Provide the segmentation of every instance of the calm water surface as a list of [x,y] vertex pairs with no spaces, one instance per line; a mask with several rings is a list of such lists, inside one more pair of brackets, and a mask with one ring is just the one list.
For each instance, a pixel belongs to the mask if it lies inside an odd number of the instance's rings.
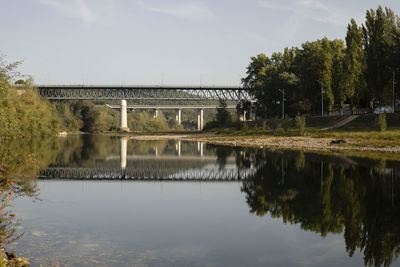
[[[400,199],[399,162],[378,157],[374,159],[340,156],[310,154],[297,151],[275,151],[213,146],[195,142],[161,141],[138,141],[125,138],[86,135],[62,138],[46,143],[41,142],[25,144],[24,148],[34,151],[40,160],[17,162],[14,169],[19,176],[35,176],[39,179],[24,178],[18,182],[9,210],[15,214],[11,228],[15,230],[14,239],[7,240],[6,248],[20,256],[28,257],[33,266],[57,264],[64,266],[329,266],[400,265],[397,259],[400,249]],[[13,164],[19,157],[9,156],[6,164]]]

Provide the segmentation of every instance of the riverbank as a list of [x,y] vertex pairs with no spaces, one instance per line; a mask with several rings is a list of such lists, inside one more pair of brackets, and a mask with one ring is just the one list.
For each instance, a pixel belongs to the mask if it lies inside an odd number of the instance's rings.
[[[185,137],[184,139],[192,141],[200,141],[208,143],[223,145],[238,146],[263,147],[272,148],[295,149],[303,149],[317,151],[340,151],[344,150],[351,151],[362,151],[377,152],[396,153],[400,153],[400,147],[399,145],[384,147],[380,146],[376,146],[372,143],[369,145],[365,145],[361,140],[346,138],[337,139],[335,138],[324,138],[305,136],[307,137],[291,136],[292,137],[284,136],[236,136],[216,135],[210,136],[197,136]],[[339,139],[341,143],[336,143]]]
[[[297,131],[291,130],[285,133],[280,133],[267,130],[245,130],[243,131],[225,130],[219,133],[215,132],[186,132],[182,131],[176,132],[147,133],[129,132],[119,132],[97,133],[100,135],[125,136],[135,140],[162,140],[171,139],[178,140],[197,141],[219,145],[236,146],[259,147],[275,149],[297,149],[313,151],[353,151],[366,152],[395,153],[400,155],[400,130],[391,130],[383,132],[373,131],[322,131],[309,129],[304,136],[298,136]],[[75,134],[87,134],[85,133],[72,133]],[[65,136],[63,133],[59,136]]]
[[214,133],[182,134],[183,133],[175,134],[170,133],[155,135],[133,135],[127,134],[131,139],[140,140],[159,140],[172,139],[192,141],[197,141],[219,145],[237,146],[258,147],[280,149],[300,149],[312,151],[350,151],[371,152],[394,153],[400,154],[400,131],[384,133],[370,132],[346,134],[341,134],[337,132],[328,132],[323,134],[319,133],[310,133],[305,136],[281,136],[263,133],[248,133],[245,136],[243,132],[233,132],[229,134],[223,133],[218,134]]

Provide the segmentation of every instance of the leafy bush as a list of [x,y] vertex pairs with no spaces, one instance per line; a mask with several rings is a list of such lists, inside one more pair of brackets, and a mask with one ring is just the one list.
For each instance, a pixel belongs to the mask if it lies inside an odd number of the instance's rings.
[[290,118],[286,117],[284,118],[281,124],[281,125],[285,132],[288,132],[288,130],[292,125],[292,120]]
[[385,131],[387,129],[386,114],[384,113],[380,113],[382,114],[378,114],[375,119],[375,123],[377,130],[381,131]]
[[220,124],[216,121],[215,117],[209,121],[204,125],[203,129],[206,130],[215,129],[220,127]]
[[230,126],[232,123],[233,119],[232,115],[227,109],[227,105],[225,101],[224,100],[220,100],[219,106],[217,109],[217,113],[215,117],[217,122],[219,123],[220,127],[226,126]]
[[50,104],[48,100],[41,98],[33,86],[33,81],[29,78],[24,85],[20,88],[23,94],[19,95],[15,89],[10,84],[5,75],[0,75],[5,79],[0,79],[0,139],[12,139],[22,137],[42,136],[55,134],[58,130],[58,124],[59,124],[56,111]]
[[228,111],[226,102],[224,100],[220,100],[219,106],[217,109],[217,114],[210,120],[204,125],[203,129],[205,130],[216,129],[234,127],[238,129],[242,128],[241,127],[241,123],[237,124],[236,122],[233,122],[233,118],[231,112]]
[[299,134],[302,136],[304,136],[305,132],[306,123],[306,119],[304,115],[303,116],[297,115],[295,119],[297,128],[299,129]]
[[269,127],[274,131],[276,131],[280,123],[280,119],[275,117],[275,118],[270,119],[268,122]]

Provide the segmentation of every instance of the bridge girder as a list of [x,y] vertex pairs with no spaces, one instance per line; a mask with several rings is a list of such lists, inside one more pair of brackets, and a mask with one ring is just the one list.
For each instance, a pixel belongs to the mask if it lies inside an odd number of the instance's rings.
[[78,86],[56,85],[53,86],[47,85],[45,86],[37,86],[39,90],[40,95],[51,100],[118,100],[122,99],[131,100],[171,100],[214,101],[222,99],[227,101],[252,100],[246,89],[239,87],[191,87],[177,86],[173,87],[129,86],[120,87],[114,86]]

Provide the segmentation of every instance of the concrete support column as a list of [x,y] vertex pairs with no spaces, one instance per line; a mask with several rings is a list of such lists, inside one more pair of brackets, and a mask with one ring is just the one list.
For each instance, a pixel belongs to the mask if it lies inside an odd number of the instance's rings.
[[181,109],[177,109],[176,118],[177,123],[178,121],[178,125],[181,125],[181,112],[182,110]]
[[129,129],[127,123],[127,105],[126,100],[122,99],[121,101],[120,110],[120,131],[129,131]]
[[202,131],[203,130],[204,122],[204,111],[203,109],[199,109],[198,112],[198,118],[197,120],[198,124],[197,122],[198,126],[198,131]]
[[202,142],[197,142],[197,150],[200,154],[201,157],[203,157],[204,151],[203,153],[204,149],[204,143]]
[[153,118],[158,118],[159,114],[159,109],[158,108],[154,110],[154,113]]
[[124,136],[119,138],[120,146],[120,166],[122,170],[125,170],[127,165],[127,149],[128,137]]

